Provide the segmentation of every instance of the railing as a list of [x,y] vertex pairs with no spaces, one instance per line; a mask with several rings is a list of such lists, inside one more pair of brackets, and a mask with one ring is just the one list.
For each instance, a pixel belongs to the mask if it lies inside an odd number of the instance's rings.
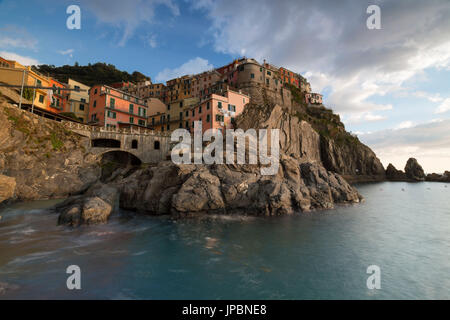
[[60,121],[67,129],[75,130],[79,130],[93,132],[115,133],[124,134],[129,134],[148,135],[169,136],[170,134],[166,132],[157,132],[151,129],[144,128],[140,127],[136,128],[132,127],[124,128],[114,128],[112,127],[106,128],[102,126],[91,126],[84,124],[68,121]]

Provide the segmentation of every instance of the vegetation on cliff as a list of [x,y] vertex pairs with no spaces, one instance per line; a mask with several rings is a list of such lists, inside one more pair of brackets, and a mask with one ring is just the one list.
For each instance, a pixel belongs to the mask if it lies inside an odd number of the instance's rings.
[[81,192],[98,179],[100,171],[94,156],[86,153],[86,146],[90,141],[64,128],[60,123],[37,116],[6,103],[4,99],[0,99],[0,150],[0,175],[11,177],[15,183],[14,198],[20,200],[32,200],[64,197],[74,193]]
[[135,82],[149,80],[150,78],[139,72],[135,71],[131,74],[125,71],[118,70],[114,65],[99,62],[94,64],[89,64],[86,66],[81,66],[76,63],[74,66],[66,65],[58,67],[52,65],[40,65],[32,67],[36,70],[44,75],[48,75],[62,82],[67,83],[69,77],[89,86],[92,86],[96,84],[104,84],[108,85],[119,82],[129,82],[127,81]]

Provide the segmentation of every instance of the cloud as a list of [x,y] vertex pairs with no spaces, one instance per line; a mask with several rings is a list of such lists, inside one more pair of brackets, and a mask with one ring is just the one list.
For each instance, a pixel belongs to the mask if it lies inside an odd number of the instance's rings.
[[60,54],[63,55],[69,55],[70,58],[74,57],[73,56],[74,49],[66,49],[68,50],[64,50],[56,51]]
[[450,111],[450,98],[447,98],[439,105],[435,112],[436,113],[444,113],[448,111]]
[[123,34],[118,44],[120,46],[124,46],[128,40],[132,37],[135,31],[140,25],[153,23],[155,19],[155,9],[159,6],[163,6],[169,9],[172,15],[177,16],[180,14],[178,6],[171,0],[129,0],[125,1],[121,0],[83,0],[82,8],[86,8],[92,12],[97,17],[100,22],[112,25],[123,29]]
[[18,62],[25,66],[36,65],[40,65],[41,63],[37,60],[33,58],[19,55],[15,53],[11,52],[4,51],[0,51],[0,56],[8,60],[13,60]]
[[204,59],[199,57],[190,60],[185,63],[179,67],[172,69],[167,68],[157,74],[155,78],[156,82],[164,82],[171,79],[185,75],[194,74],[200,73],[214,68],[214,66]]
[[7,48],[5,49],[18,48],[36,50],[38,42],[35,38],[30,35],[25,29],[14,26],[7,26],[0,29],[0,48]]
[[156,35],[154,34],[149,34],[145,36],[142,36],[141,38],[145,44],[146,44],[152,48],[156,48],[158,44],[157,42]]
[[450,126],[450,119],[440,119],[426,123],[414,126],[409,126],[409,122],[404,129],[397,129],[385,130],[359,135],[360,140],[369,145],[375,152],[385,166],[392,162],[397,169],[403,169],[408,158],[415,157],[428,173],[433,172],[443,173],[446,170],[450,170],[450,135],[448,129]]
[[394,105],[373,102],[375,98],[402,91],[405,82],[423,74],[425,69],[430,68],[448,69],[450,65],[450,2],[446,0],[435,0],[428,2],[417,0],[395,0],[377,1],[381,9],[382,30],[368,30],[366,26],[367,17],[366,8],[375,1],[348,0],[338,1],[319,0],[315,1],[303,0],[258,1],[214,0],[193,1],[193,7],[206,13],[212,24],[209,32],[213,38],[215,50],[234,56],[244,54],[260,60],[266,59],[275,64],[285,66],[295,71],[305,74],[310,81],[314,91],[320,91],[326,87],[329,93],[325,102],[329,106],[342,115],[369,121],[374,120],[366,114],[393,109]]
[[400,129],[403,129],[410,128],[414,126],[414,123],[411,121],[404,121],[402,122],[394,128],[398,130]]

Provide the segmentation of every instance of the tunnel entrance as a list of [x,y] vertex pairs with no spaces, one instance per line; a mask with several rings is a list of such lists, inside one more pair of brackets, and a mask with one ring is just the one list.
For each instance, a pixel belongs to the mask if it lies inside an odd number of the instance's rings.
[[92,139],[91,145],[92,147],[111,148],[120,148],[121,146],[121,145],[120,141],[112,139],[94,139],[93,141]]
[[142,162],[139,158],[128,152],[122,151],[111,151],[104,154],[100,162],[102,170],[101,179],[102,182],[105,182],[119,176],[126,177],[132,173],[141,166]]

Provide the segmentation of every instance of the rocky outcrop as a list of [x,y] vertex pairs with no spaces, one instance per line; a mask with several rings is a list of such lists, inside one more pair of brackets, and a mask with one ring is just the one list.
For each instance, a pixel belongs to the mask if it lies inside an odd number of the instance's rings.
[[302,161],[321,162],[320,149],[320,136],[307,121],[303,121],[289,113],[289,109],[279,105],[267,104],[265,105],[251,105],[247,107],[241,116],[237,117],[236,121],[238,128],[245,130],[252,128],[269,129],[280,129],[280,152],[287,155]]
[[445,173],[443,174],[431,173],[433,174],[428,174],[425,178],[426,181],[435,182],[450,182],[450,171],[445,171]]
[[240,116],[235,119],[238,127],[246,130],[250,128],[265,128],[269,129],[276,128],[280,129],[280,151],[303,162],[320,162],[327,170],[342,174],[349,182],[376,181],[381,181],[386,179],[384,167],[371,149],[360,142],[357,138],[346,132],[344,126],[340,121],[338,116],[333,114],[330,109],[320,108],[308,108],[304,109],[300,106],[295,104],[291,107],[281,106],[268,101],[264,104],[258,105],[249,105]]
[[332,139],[322,138],[321,149],[321,157],[324,165],[327,169],[338,173],[344,176],[347,180],[352,182],[373,181],[381,181],[386,179],[384,167],[371,149],[358,141],[354,140],[346,143],[342,142],[338,142]]
[[403,171],[399,170],[396,169],[395,166],[390,163],[389,164],[386,170],[386,177],[388,180],[395,181],[407,181],[408,179],[406,175]]
[[409,158],[405,167],[405,173],[408,179],[410,179],[414,181],[424,181],[425,179],[425,174],[423,169],[415,158]]
[[69,198],[52,209],[59,213],[58,223],[63,225],[78,226],[82,224],[92,224],[105,223],[116,206],[116,201],[118,198],[118,192],[117,188],[99,183],[90,188],[83,196],[80,195]]
[[13,198],[15,194],[16,185],[16,181],[15,178],[10,177],[2,175],[0,175],[0,203],[1,203],[6,200]]
[[46,119],[21,110],[0,99],[0,160],[0,174],[14,178],[16,182],[15,195],[16,200],[30,200],[58,198],[82,192],[97,181],[101,171],[95,156],[86,152],[89,140],[67,130],[57,122]]
[[[236,213],[251,215],[272,215],[291,214],[295,212],[334,207],[335,203],[358,203],[362,198],[356,190],[352,187],[340,176],[324,169],[320,164],[308,163],[301,163],[293,157],[284,156],[281,161],[281,165],[276,176],[261,176],[258,165],[176,165],[170,162],[161,163],[157,166],[137,171],[132,175],[117,183],[120,193],[120,207],[135,210],[142,213],[155,215],[166,214],[196,215],[200,214],[217,213],[231,214]],[[161,179],[160,171],[164,176],[169,178]]]

